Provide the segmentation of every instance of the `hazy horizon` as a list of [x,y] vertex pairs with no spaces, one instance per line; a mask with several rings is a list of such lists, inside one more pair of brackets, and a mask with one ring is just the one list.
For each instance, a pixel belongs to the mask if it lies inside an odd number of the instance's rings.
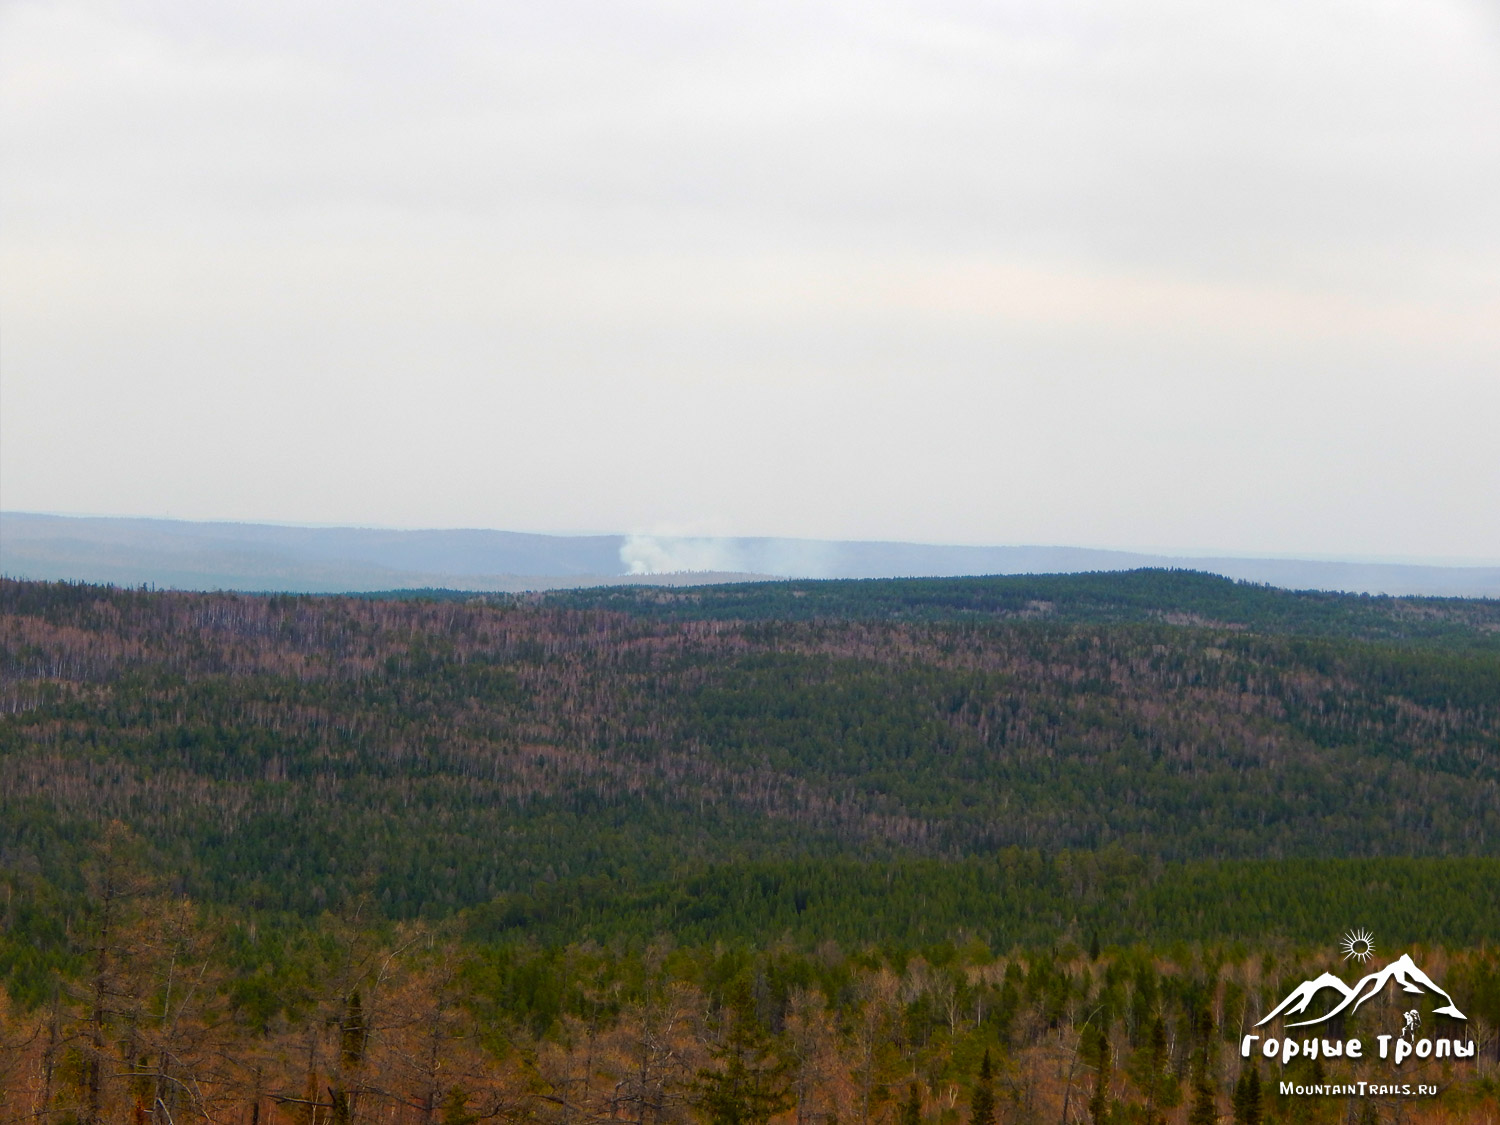
[[928,544],[896,541],[753,537],[680,537],[646,534],[558,535],[494,529],[405,529],[57,516],[0,511],[0,574],[21,579],[78,581],[118,586],[258,592],[336,593],[426,588],[510,592],[638,583],[676,585],[782,579],[866,579],[1098,573],[1145,569],[1192,570],[1285,589],[1407,596],[1500,598],[1500,566],[1300,559],[1293,557],[1161,554],[1065,546]]
[[600,537],[719,540],[767,538],[814,542],[893,543],[902,545],[977,548],[1041,548],[1157,555],[1187,559],[1227,557],[1253,559],[1442,567],[1500,567],[1500,556],[1443,556],[1393,555],[1376,556],[1223,550],[1187,546],[1153,545],[1134,547],[1103,543],[1034,543],[946,540],[942,542],[894,539],[834,540],[826,536],[698,536],[612,528],[581,528],[546,530],[526,527],[433,526],[346,522],[278,520],[245,520],[214,518],[189,519],[172,515],[0,509],[2,515],[49,516],[70,519],[140,520],[200,524],[222,524],[296,529],[359,530],[403,532],[455,532],[476,531],[573,538]]

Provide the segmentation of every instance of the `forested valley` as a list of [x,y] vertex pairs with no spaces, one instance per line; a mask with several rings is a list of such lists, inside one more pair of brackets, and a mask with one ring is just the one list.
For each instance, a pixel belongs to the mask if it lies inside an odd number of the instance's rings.
[[[356,598],[175,593],[3,580],[0,590],[0,1120],[348,1124],[493,1120],[640,1125],[1007,1125],[1011,1122],[1478,1121],[1496,1115],[1500,1045],[1500,609],[1494,602],[1292,594],[1186,573],[1131,574],[574,592],[520,597],[427,592]],[[1359,1068],[1345,1060],[1252,1066],[1238,1055],[1238,1037],[1299,980],[1339,966],[1338,936],[1357,925],[1374,928],[1381,950],[1415,950],[1470,1016],[1455,1032],[1428,1010],[1428,1029],[1478,1043],[1476,1060],[1424,1064],[1446,1087],[1441,1099],[1298,1099],[1275,1091],[1286,1073],[1317,1082]]]

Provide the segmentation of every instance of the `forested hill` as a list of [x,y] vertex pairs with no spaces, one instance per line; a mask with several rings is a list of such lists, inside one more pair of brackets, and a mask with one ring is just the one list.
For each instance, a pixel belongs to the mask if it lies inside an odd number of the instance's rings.
[[[1464,602],[1429,614],[1388,606],[1466,643],[1405,644],[1258,632],[1218,610],[1183,626],[1182,601],[1152,611],[1138,584],[1184,585],[1254,602],[1266,592],[1178,574],[1116,577],[1139,612],[1131,623],[963,619],[689,619],[540,604],[164,593],[10,582],[0,587],[0,860],[13,878],[28,871],[63,889],[76,878],[78,852],[113,818],[142,835],[180,888],[210,900],[311,913],[366,892],[389,914],[439,913],[582,879],[636,887],[725,864],[975,858],[1097,849],[1164,862],[1387,856],[1500,857],[1500,655],[1479,645],[1491,606]],[[787,583],[769,594],[800,604],[823,595]],[[1065,581],[1026,579],[1022,591],[1063,590]],[[874,591],[880,584],[829,584],[832,591]],[[1086,591],[1108,588],[1103,577],[1074,580]],[[1351,616],[1380,603],[1352,597]],[[936,599],[963,585],[936,581]]]
[[555,591],[538,597],[544,605],[577,609],[606,609],[669,620],[805,620],[822,619],[912,621],[1034,621],[1068,624],[1162,623],[1211,626],[1258,632],[1500,649],[1500,600],[1488,599],[1376,596],[1287,590],[1186,570],[1141,569],[1133,571],[1048,575],[1017,575],[958,578],[763,582],[678,588],[618,587]]
[[1471,1043],[1479,1058],[1409,1058],[1400,1080],[1444,1085],[1442,1097],[1403,1099],[1400,1120],[1470,1121],[1494,1114],[1500,1019],[1500,663],[1491,604],[1304,597],[1160,571],[1126,576],[770,586],[643,600],[615,593],[565,598],[241,596],[0,582],[0,1122],[231,1121],[292,1125],[547,1123],[997,1125],[1081,1119],[1135,1122],[1348,1120],[1354,1103],[1287,1096],[1266,1074],[1307,1085],[1391,1082],[1393,1070],[1374,1056],[1243,1063],[1234,1047],[1299,982],[1342,969],[1339,935],[1370,925],[1385,957],[1410,949],[1469,1018],[1447,1025],[1433,996],[1388,995],[1349,1015],[1338,1034],[1392,1032],[1416,1005],[1424,1033]]

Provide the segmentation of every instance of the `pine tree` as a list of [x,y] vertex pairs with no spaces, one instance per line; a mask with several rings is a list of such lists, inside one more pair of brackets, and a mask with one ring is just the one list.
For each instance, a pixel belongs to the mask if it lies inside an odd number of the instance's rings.
[[971,1108],[970,1125],[995,1125],[995,1100],[990,1052],[987,1048],[984,1053],[972,1097]]
[[1108,1034],[1103,1034],[1099,1037],[1098,1060],[1094,1092],[1088,1105],[1092,1125],[1108,1125],[1110,1110],[1109,1082],[1111,1059],[1111,1050]]
[[919,1082],[911,1082],[908,1100],[903,1104],[900,1120],[902,1125],[921,1125],[922,1119],[922,1102]]
[[1235,1125],[1261,1125],[1262,1119],[1261,1090],[1258,1070],[1253,1064],[1243,1072],[1236,1085],[1232,1100],[1233,1118]]
[[1188,1119],[1189,1125],[1217,1125],[1218,1117],[1214,1088],[1209,1076],[1208,1051],[1206,1046],[1195,1057],[1193,1080],[1194,1096]]
[[1159,1015],[1151,1024],[1143,1061],[1145,1070],[1146,1118],[1149,1125],[1158,1125],[1165,1120],[1162,1110],[1176,1104],[1176,1085],[1168,1071],[1169,1056],[1164,1021]]
[[791,1104],[786,1062],[775,1056],[772,1043],[751,1017],[740,1015],[735,1018],[724,1044],[710,1052],[719,1066],[700,1070],[694,1084],[695,1102],[710,1125],[762,1125]]

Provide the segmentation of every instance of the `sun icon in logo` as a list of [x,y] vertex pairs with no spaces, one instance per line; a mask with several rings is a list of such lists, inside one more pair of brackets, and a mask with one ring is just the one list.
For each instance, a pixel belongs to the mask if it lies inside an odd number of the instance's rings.
[[1352,929],[1345,934],[1340,943],[1340,947],[1344,954],[1344,959],[1355,959],[1362,963],[1367,962],[1374,953],[1373,935],[1366,929]]

